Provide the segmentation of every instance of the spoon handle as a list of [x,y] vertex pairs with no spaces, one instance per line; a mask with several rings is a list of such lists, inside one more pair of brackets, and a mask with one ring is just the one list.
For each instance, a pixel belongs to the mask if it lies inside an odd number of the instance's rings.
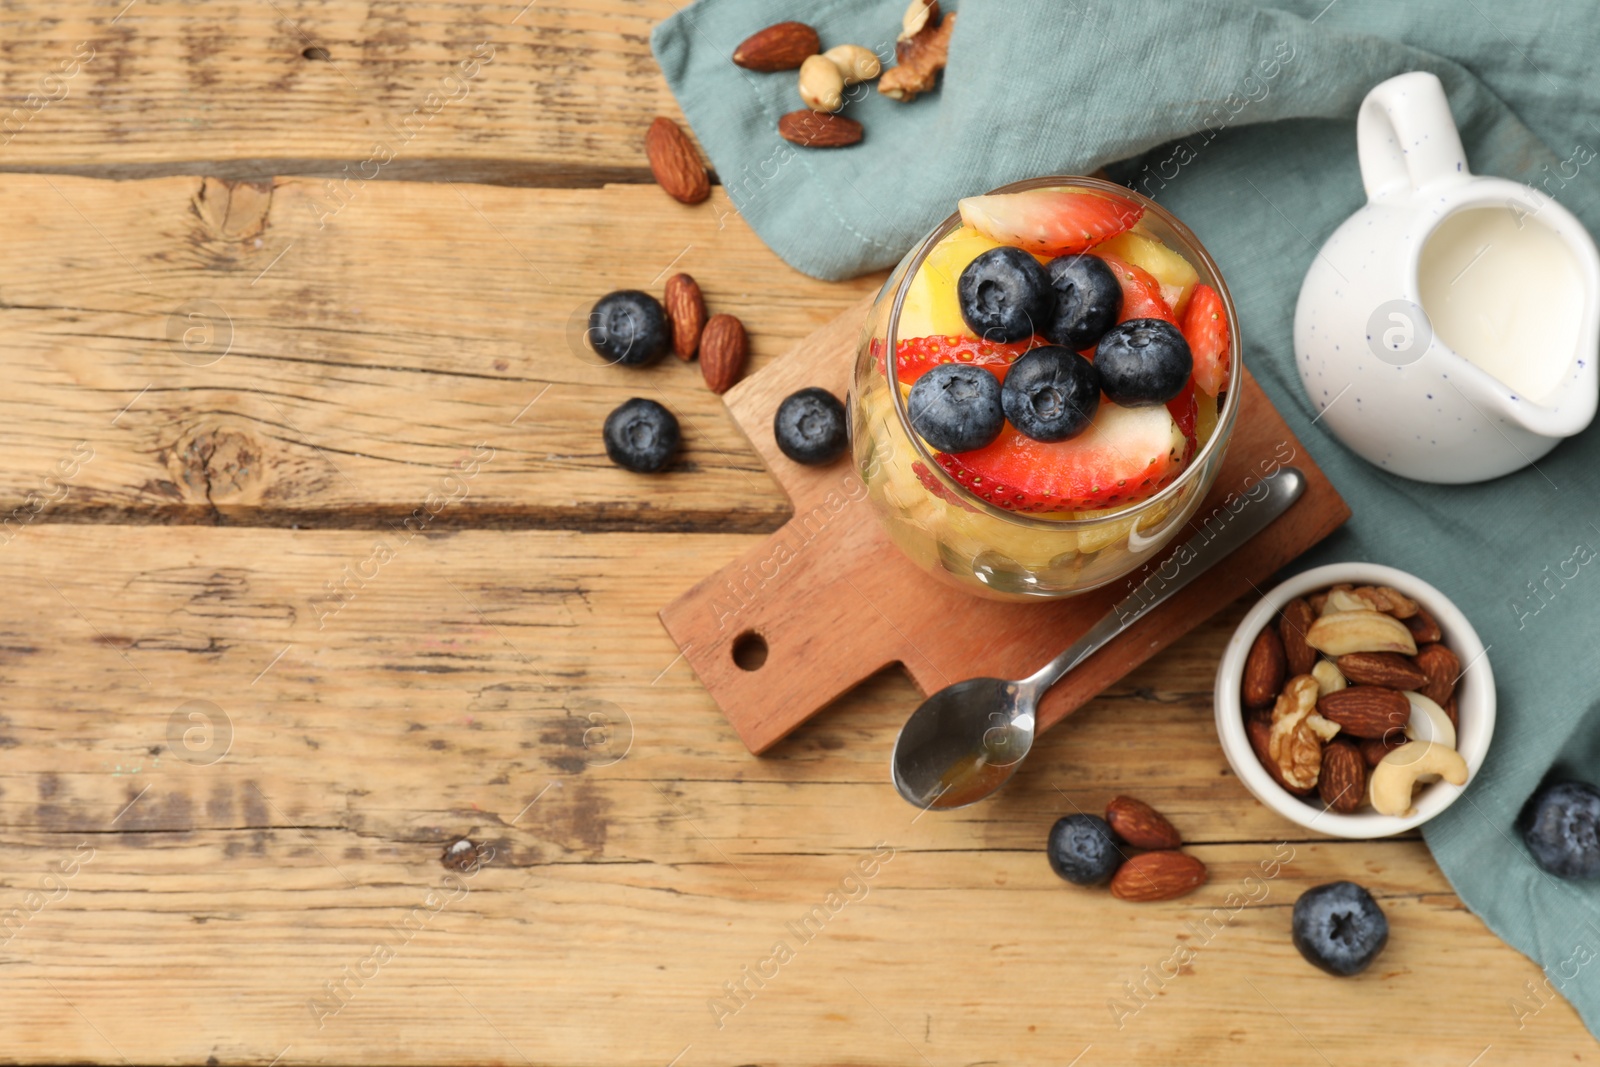
[[1259,481],[1265,489],[1259,496],[1244,495],[1237,510],[1219,506],[1195,534],[1119,602],[1080,639],[1021,684],[1037,698],[1086,658],[1249,540],[1287,510],[1304,493],[1305,476],[1294,467],[1282,467]]

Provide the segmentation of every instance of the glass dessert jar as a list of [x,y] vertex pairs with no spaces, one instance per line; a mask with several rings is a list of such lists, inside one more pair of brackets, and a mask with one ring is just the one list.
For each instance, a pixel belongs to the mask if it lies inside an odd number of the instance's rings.
[[[895,544],[926,571],[980,596],[1021,601],[1074,595],[1116,581],[1150,561],[1182,530],[1215,481],[1238,414],[1241,353],[1234,307],[1217,266],[1189,229],[1153,201],[1125,187],[1088,177],[1046,177],[1009,185],[970,201],[933,230],[895,268],[869,312],[851,385],[850,426],[853,457],[874,508]],[[958,296],[959,279],[984,251],[1018,244],[1055,277],[1054,254],[1095,257],[1109,266],[1122,285],[1120,319],[1162,317],[1196,342],[1188,393],[1165,404],[1173,448],[1151,467],[1143,460],[1157,400],[1135,400],[1123,408],[1102,394],[1095,421],[1071,440],[1049,443],[1021,439],[1009,422],[995,445],[966,453],[942,454],[914,429],[908,404],[911,382],[938,362],[973,362],[1003,374],[1027,347],[1052,343],[1041,337],[986,346],[970,324],[984,298],[972,282],[967,303]],[[1002,194],[1029,193],[1047,199],[1057,191],[1090,194],[1091,214],[1113,204],[1122,216],[1098,230],[1075,217],[1032,218],[1033,202],[989,200]],[[1042,490],[1065,449],[1071,449],[1072,483],[1060,494]],[[1052,245],[1043,232],[1072,233],[1075,243]],[[1093,361],[1097,349],[1072,347]],[[986,217],[984,204],[1005,205]],[[1094,373],[1112,373],[1104,359]]]

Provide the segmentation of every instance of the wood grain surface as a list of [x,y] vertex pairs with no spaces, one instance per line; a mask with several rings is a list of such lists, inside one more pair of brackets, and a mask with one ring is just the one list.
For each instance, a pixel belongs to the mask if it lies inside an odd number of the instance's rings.
[[[387,527],[409,517],[460,457],[482,441],[497,449],[459,503],[434,517],[435,524],[645,529],[772,530],[788,515],[788,505],[695,366],[668,357],[654,367],[625,370],[604,365],[582,341],[590,306],[613,287],[659,291],[667,273],[684,269],[698,278],[711,309],[737,314],[748,326],[755,370],[880,282],[876,278],[827,285],[785,269],[736,217],[722,191],[695,209],[676,204],[651,185],[589,191],[508,189],[441,183],[372,182],[337,210],[321,182],[293,178],[260,185],[183,177],[121,182],[42,175],[4,175],[0,192],[16,225],[0,265],[0,327],[19,370],[0,397],[0,510],[19,508],[64,454],[83,441],[94,453],[50,512],[53,520]],[[678,413],[688,441],[683,463],[664,477],[644,478],[610,465],[597,432],[606,412],[634,394],[658,398]]]
[[[1228,771],[1211,730],[1210,675],[1244,604],[1232,604],[1053,730],[1002,795],[956,814],[917,816],[886,784],[888,747],[918,696],[899,672],[877,674],[756,760],[686,667],[655,611],[786,521],[786,500],[694,368],[671,361],[637,374],[586,363],[571,324],[598,294],[686,270],[750,327],[756,369],[872,289],[880,279],[825,286],[790,271],[758,242],[721,193],[691,210],[646,184],[637,145],[648,117],[677,112],[648,55],[648,32],[671,2],[442,3],[22,0],[0,9],[0,100],[28,112],[0,137],[6,252],[0,264],[0,930],[0,1062],[168,1064],[1039,1064],[1541,1064],[1594,1061],[1595,1043],[1541,973],[1466,911],[1416,838],[1367,844],[1307,839],[1252,800]],[[1132,906],[1055,879],[1040,851],[1051,822],[1124,792],[1165,810],[1212,871],[1208,886],[1171,904]],[[1338,877],[1371,885],[1392,920],[1392,942],[1371,974],[1341,983],[1307,967],[1288,942],[1288,907],[1303,889]],[[661,479],[628,475],[605,463],[597,432],[606,411],[632,394],[662,397],[685,421],[686,461]],[[486,39],[495,57],[366,185],[341,183],[371,155],[373,135],[410,114]]]
[[[1206,625],[1047,736],[1007,791],[972,810],[918,816],[883,781],[888,748],[917,695],[903,677],[878,677],[758,760],[747,755],[652,615],[689,569],[714,568],[753,543],[752,536],[490,531],[418,536],[330,618],[308,605],[331,575],[371,554],[373,533],[98,526],[30,528],[0,558],[10,595],[0,606],[6,689],[0,773],[8,925],[6,1055],[23,1061],[365,1063],[749,1063],[1070,1062],[1198,1063],[1368,1062],[1380,1049],[1373,1019],[1407,1026],[1407,1062],[1459,1067],[1492,1042],[1497,1057],[1547,1063],[1586,1040],[1571,1010],[1554,1002],[1520,1030],[1508,1006],[1539,973],[1466,914],[1416,840],[1370,844],[1309,841],[1251,799],[1227,771],[1210,726],[1208,672],[1237,608]],[[1211,868],[1211,882],[1189,899],[1134,906],[1059,882],[1039,851],[1051,821],[1128,791],[1164,809]],[[1303,888],[1343,876],[1373,885],[1394,924],[1393,942],[1373,974],[1340,983],[1308,968],[1288,943],[1288,907]],[[463,837],[484,849],[478,872],[451,877],[440,851]],[[1181,945],[1195,948],[1175,977],[1151,979]]]
[[0,169],[126,177],[188,174],[263,180],[285,174],[378,174],[380,178],[474,181],[519,185],[596,185],[608,181],[647,181],[641,132],[656,113],[682,119],[648,49],[651,29],[676,9],[671,0],[539,0],[523,2],[363,0],[16,0],[0,9],[0,95],[25,112],[0,127]]

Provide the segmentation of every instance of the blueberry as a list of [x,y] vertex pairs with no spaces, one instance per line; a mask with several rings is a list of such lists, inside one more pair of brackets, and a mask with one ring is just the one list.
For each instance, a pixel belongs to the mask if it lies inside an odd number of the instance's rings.
[[1016,247],[998,247],[983,253],[974,259],[960,275],[957,288],[961,315],[973,333],[990,342],[1009,342],[1026,338],[1044,327],[1054,311],[1054,294],[1043,268],[1032,255]]
[[636,290],[623,290],[607,294],[594,305],[589,317],[587,337],[595,352],[612,364],[639,366],[653,363],[668,351],[671,343],[671,328],[663,306],[652,295]]
[[944,363],[924,373],[911,388],[907,406],[912,427],[933,449],[948,453],[960,453],[984,447],[996,439],[1004,423],[1000,382],[991,372],[979,366]]
[[1551,784],[1537,791],[1524,808],[1519,824],[1524,841],[1537,864],[1550,874],[1567,879],[1584,879],[1600,877],[1600,791],[1585,782],[1566,781]]
[[1075,254],[1058,257],[1047,264],[1046,273],[1055,294],[1055,312],[1041,332],[1051,342],[1079,351],[1094,345],[1116,323],[1123,304],[1122,289],[1109,265],[1103,260],[1093,255]]
[[670,411],[656,401],[633,397],[615,409],[606,419],[603,432],[608,456],[618,466],[640,473],[653,473],[665,467],[679,447],[681,436],[678,421]]
[[1366,969],[1385,946],[1388,938],[1388,923],[1383,911],[1365,888],[1348,881],[1338,881],[1307,890],[1296,902],[1292,916],[1292,935],[1294,944],[1308,962],[1331,974],[1350,977]]
[[831,463],[844,451],[848,443],[844,406],[834,395],[823,389],[813,387],[800,390],[785,398],[777,410],[774,420],[774,433],[779,449],[789,458],[797,463],[816,465]]
[[1099,406],[1101,390],[1099,375],[1093,363],[1068,347],[1044,346],[1029,351],[1011,365],[1002,389],[1002,404],[1005,415],[1020,434],[1042,442],[1062,441],[1078,435],[1089,427]]
[[1087,886],[1105,884],[1125,858],[1119,850],[1120,841],[1102,817],[1085,814],[1072,814],[1059,819],[1052,827],[1048,839],[1047,856],[1052,869],[1062,878],[1075,884]]
[[1189,345],[1178,328],[1162,319],[1131,319],[1115,326],[1102,337],[1097,347],[1095,361],[1105,395],[1114,402],[1125,407],[1150,406],[1167,403],[1181,391],[1192,373],[1193,359]]

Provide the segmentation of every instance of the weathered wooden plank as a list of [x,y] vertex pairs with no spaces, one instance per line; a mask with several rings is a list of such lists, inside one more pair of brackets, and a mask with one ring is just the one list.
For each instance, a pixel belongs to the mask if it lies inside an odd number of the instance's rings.
[[[658,292],[667,272],[686,269],[698,277],[713,309],[738,314],[750,330],[753,368],[778,355],[880,281],[824,285],[788,269],[754,237],[719,191],[709,203],[688,209],[643,186],[574,191],[377,182],[346,188],[300,178],[256,186],[180,177],[123,183],[13,174],[0,180],[9,215],[8,254],[0,265],[0,360],[9,384],[0,404],[0,515],[25,521],[116,521],[391,527],[416,514],[436,493],[455,498],[427,524],[744,530],[776,528],[788,504],[694,366],[672,359],[639,371],[602,365],[582,341],[588,309],[606,290],[632,286]],[[633,394],[658,398],[681,417],[687,450],[674,472],[649,478],[620,471],[605,458],[599,430],[607,411]],[[468,459],[477,470],[462,486],[458,464]]]
[[[134,829],[186,829],[185,818],[219,829],[257,826],[267,804],[250,785],[258,768],[277,768],[272,800],[284,820],[322,826],[328,773],[355,758],[373,771],[359,809],[360,829],[426,839],[502,825],[482,812],[516,812],[546,785],[579,808],[600,784],[619,793],[616,811],[673,806],[651,783],[689,780],[710,789],[682,814],[713,814],[726,833],[794,849],[847,847],[863,809],[914,816],[888,788],[884,762],[896,731],[919,697],[899,674],[881,675],[758,760],[749,757],[655,619],[655,608],[704,570],[735,556],[752,538],[513,532],[430,535],[41,525],[23,530],[0,557],[18,593],[0,620],[0,678],[9,708],[0,746],[19,755],[48,747],[51,802],[36,808],[30,790],[7,787],[0,800],[9,822],[61,832],[94,829],[99,811],[130,799],[129,768],[180,775],[126,816]],[[1220,616],[1046,738],[1029,766],[996,802],[927,822],[951,846],[976,826],[990,847],[1032,849],[1066,800],[1094,807],[1133,783],[1196,840],[1264,840],[1285,829],[1228,776],[1208,718],[1210,673],[1235,614]],[[234,731],[227,758],[198,779],[180,777],[207,754],[173,750],[204,733],[166,733],[174,712],[193,699],[213,702]],[[416,790],[441,761],[479,768],[422,807]],[[594,715],[633,727],[626,759],[613,764]],[[552,842],[556,853],[613,858],[579,828]],[[623,818],[607,839],[623,848],[648,847],[652,826]],[[825,785],[835,790],[796,825],[789,799],[795,790]],[[40,764],[24,759],[15,769],[31,776]]]
[[0,11],[0,169],[73,170],[102,177],[149,177],[178,173],[261,179],[287,173],[338,173],[365,163],[378,177],[541,184],[650,180],[642,152],[642,133],[655,114],[682,117],[649,52],[649,31],[675,9],[668,0],[523,0],[342,3],[337,0],[164,0],[136,0],[128,5],[85,0],[23,0]]
[[[1540,975],[1462,909],[1419,842],[1312,842],[1253,802],[1228,773],[1210,727],[1209,673],[1237,609],[1202,628],[1048,736],[1012,786],[993,801],[949,815],[917,814],[884,781],[887,748],[916,695],[902,678],[880,676],[760,759],[751,758],[680,662],[653,611],[693,574],[735,557],[751,537],[490,531],[418,536],[372,566],[374,533],[43,525],[26,528],[0,556],[11,597],[0,603],[0,920],[9,1006],[4,1058],[25,1061],[361,1063],[729,1063],[1055,1062],[1091,1046],[1103,1062],[1381,1062],[1403,1026],[1410,1061],[1459,1067],[1492,1043],[1498,1062],[1547,1062],[1591,1047],[1573,1012],[1557,1001],[1520,1021],[1511,1006]],[[1183,901],[1142,908],[1062,885],[1039,851],[1051,820],[1124,791],[1164,808],[1212,867],[1211,884]],[[1339,877],[1357,878],[1383,897],[1395,931],[1381,966],[1364,979],[1336,983],[1302,963],[1287,940],[1287,907],[1304,888]],[[494,851],[476,875],[449,882],[439,852],[462,834]],[[338,612],[314,600],[349,567],[364,573]],[[1172,978],[1149,978],[1184,945],[1197,953]],[[861,869],[880,841],[893,857]],[[777,940],[794,956],[773,965]]]
[[[1271,844],[1199,847],[1217,880],[1182,903],[1139,907],[1061,885],[1034,854],[920,851],[905,833],[866,878],[873,840],[849,851],[768,860],[775,883],[706,886],[705,867],[653,861],[518,868],[494,857],[474,874],[453,877],[432,859],[339,831],[257,832],[0,839],[12,875],[3,900],[28,915],[7,945],[8,1061],[296,1063],[669,1063],[865,1063],[1066,1062],[1091,1047],[1081,1063],[1300,1064],[1386,1062],[1387,1051],[1404,1046],[1407,1063],[1459,1067],[1492,1045],[1495,1062],[1537,1064],[1585,1056],[1592,1041],[1560,1000],[1518,1021],[1509,1006],[1542,977],[1459,907],[1414,843],[1299,847],[1275,879],[1260,878],[1277,853]],[[1288,944],[1288,904],[1306,887],[1343,876],[1384,883],[1383,902],[1396,930],[1379,973],[1340,983],[1308,968]],[[45,873],[78,855],[77,873],[47,883]],[[30,915],[22,901],[30,889],[49,902]],[[665,826],[662,837],[694,836],[679,823]],[[1223,906],[1230,892],[1258,903]],[[989,884],[962,884],[975,867]]]

